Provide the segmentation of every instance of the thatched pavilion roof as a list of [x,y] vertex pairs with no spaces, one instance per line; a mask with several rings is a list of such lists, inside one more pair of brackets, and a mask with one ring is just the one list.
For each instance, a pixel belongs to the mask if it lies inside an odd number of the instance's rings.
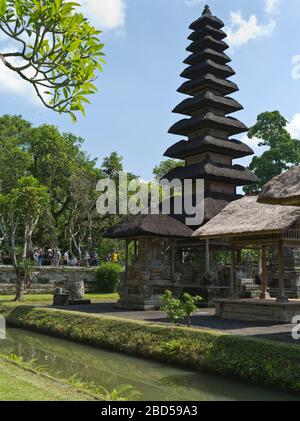
[[139,237],[149,237],[172,238],[174,239],[179,238],[190,237],[193,232],[192,230],[180,222],[164,214],[156,214],[158,215],[150,214],[146,215],[139,214],[139,215],[126,217],[124,221],[108,229],[105,234],[105,238],[127,239],[131,239]]
[[248,196],[233,202],[227,206],[215,217],[209,222],[194,232],[193,236],[204,238],[220,238],[246,235],[253,235],[271,233],[279,233],[286,229],[296,222],[300,220],[300,207],[292,207],[276,206],[261,204],[257,202],[257,196]]
[[258,202],[262,203],[292,206],[300,206],[300,165],[288,171],[275,177],[269,182],[265,185],[263,190],[258,199]]

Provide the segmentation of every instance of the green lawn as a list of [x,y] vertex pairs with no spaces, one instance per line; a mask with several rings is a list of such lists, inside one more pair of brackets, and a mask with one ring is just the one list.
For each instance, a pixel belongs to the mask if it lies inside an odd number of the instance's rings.
[[59,382],[47,377],[28,370],[0,358],[0,401],[80,401],[93,400],[89,395],[79,391],[70,385]]
[[[29,303],[52,303],[53,297],[51,294],[26,294],[24,298],[24,302]],[[93,301],[102,300],[112,300],[116,301],[119,299],[119,295],[117,293],[103,294],[89,293],[85,295],[85,298],[90,299]],[[11,301],[15,298],[14,297],[13,295],[0,295],[0,302],[7,301]]]

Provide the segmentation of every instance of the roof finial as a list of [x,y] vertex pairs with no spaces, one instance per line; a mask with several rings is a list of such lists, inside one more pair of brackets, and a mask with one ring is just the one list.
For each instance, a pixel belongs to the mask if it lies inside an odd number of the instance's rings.
[[203,15],[207,15],[205,14],[210,15],[211,15],[211,13],[209,5],[205,5],[203,12],[202,16]]

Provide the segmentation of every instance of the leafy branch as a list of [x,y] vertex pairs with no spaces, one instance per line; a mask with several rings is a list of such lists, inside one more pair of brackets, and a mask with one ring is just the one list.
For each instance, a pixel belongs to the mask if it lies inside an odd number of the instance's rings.
[[0,0],[0,29],[13,43],[12,51],[0,51],[0,58],[4,65],[33,86],[38,97],[46,107],[56,112],[70,114],[74,122],[76,118],[75,112],[79,111],[85,114],[85,104],[90,102],[87,97],[95,93],[97,89],[94,83],[97,71],[102,71],[103,55],[103,45],[98,37],[102,32],[94,28],[82,14],[78,12],[79,4],[65,0]]

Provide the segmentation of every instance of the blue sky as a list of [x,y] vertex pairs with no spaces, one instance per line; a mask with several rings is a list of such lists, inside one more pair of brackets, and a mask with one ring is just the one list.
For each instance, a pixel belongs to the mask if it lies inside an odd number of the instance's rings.
[[[184,97],[175,91],[183,81],[179,76],[184,67],[183,61],[187,56],[185,49],[188,45],[189,24],[201,15],[205,2],[200,0],[81,0],[84,11],[102,31],[107,63],[104,67],[104,72],[97,81],[99,91],[92,99],[92,105],[87,108],[87,117],[80,117],[75,125],[68,117],[58,115],[40,105],[31,89],[2,67],[0,77],[1,113],[20,114],[35,125],[44,123],[55,124],[63,131],[71,131],[85,139],[85,148],[91,156],[101,159],[115,150],[123,156],[126,169],[135,173],[146,179],[151,179],[153,167],[161,161],[165,149],[181,138],[167,134],[169,127],[181,117],[170,112]],[[300,27],[299,23],[300,9],[300,0],[211,0],[209,4],[213,13],[225,22],[231,48],[232,66],[237,73],[233,80],[240,86],[240,92],[234,95],[246,109],[235,115],[249,126],[256,122],[256,117],[260,112],[278,109],[290,121],[289,130],[300,139],[300,65]],[[251,140],[251,145],[259,153],[256,142]],[[247,164],[249,159],[241,162]]]

